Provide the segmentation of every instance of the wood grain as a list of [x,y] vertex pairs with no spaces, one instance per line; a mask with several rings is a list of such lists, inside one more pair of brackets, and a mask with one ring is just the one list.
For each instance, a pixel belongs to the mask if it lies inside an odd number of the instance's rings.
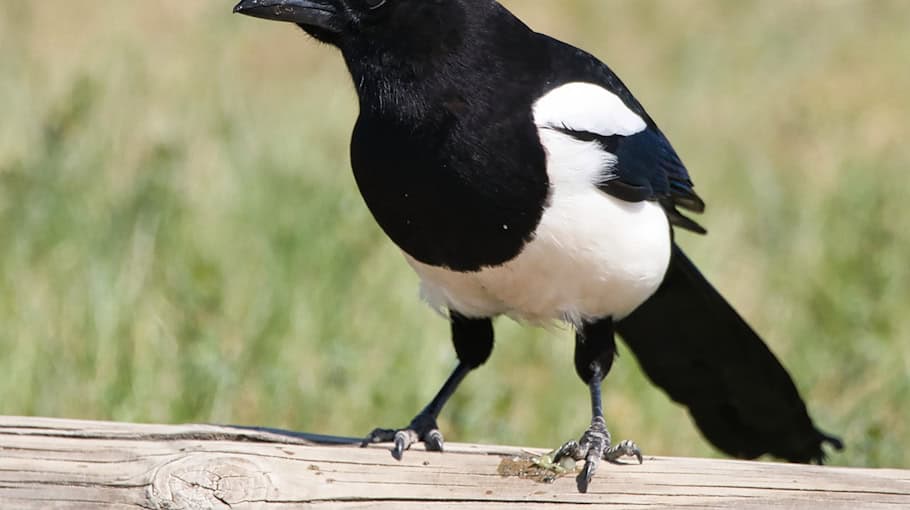
[[524,450],[511,447],[451,444],[443,455],[414,449],[397,463],[383,447],[357,448],[351,439],[260,429],[203,425],[151,425],[0,416],[0,509],[94,508],[130,509],[269,509],[310,508],[320,510],[386,509],[425,510],[432,508],[481,509],[574,509],[600,505],[609,508],[817,508],[821,509],[910,508],[910,471],[893,469],[855,469],[726,460],[646,457],[644,464],[603,465],[588,494],[577,494],[571,475],[548,484],[498,474],[503,461],[523,455]]

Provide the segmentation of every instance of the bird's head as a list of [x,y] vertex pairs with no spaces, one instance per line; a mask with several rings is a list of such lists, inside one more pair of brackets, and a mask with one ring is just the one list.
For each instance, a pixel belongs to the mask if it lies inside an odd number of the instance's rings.
[[457,43],[457,38],[463,35],[469,8],[473,17],[483,15],[483,10],[496,3],[491,0],[243,0],[234,7],[234,12],[264,19],[294,23],[319,40],[340,47],[346,58],[392,52],[405,54],[413,52],[437,52]]
[[438,102],[440,94],[447,94],[445,99],[458,98],[451,104],[462,104],[468,96],[480,103],[478,90],[494,90],[493,84],[511,80],[506,76],[522,74],[512,67],[524,61],[522,57],[528,48],[530,30],[495,0],[243,0],[233,9],[236,13],[295,24],[317,39],[341,49],[364,109],[388,111],[402,119],[423,115],[428,104]]

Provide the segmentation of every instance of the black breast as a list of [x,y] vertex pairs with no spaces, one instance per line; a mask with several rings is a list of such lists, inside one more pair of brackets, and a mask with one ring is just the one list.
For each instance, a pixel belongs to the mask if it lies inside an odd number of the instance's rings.
[[[362,113],[352,136],[351,158],[356,181],[369,209],[385,232],[403,251],[423,263],[467,272],[501,264],[514,258],[532,237],[547,201],[549,186],[546,170],[546,157],[531,117],[530,106],[506,105],[507,109],[492,106],[484,116],[475,108],[463,109],[460,98],[443,101],[429,111],[418,124]],[[471,110],[469,117],[461,114]]]

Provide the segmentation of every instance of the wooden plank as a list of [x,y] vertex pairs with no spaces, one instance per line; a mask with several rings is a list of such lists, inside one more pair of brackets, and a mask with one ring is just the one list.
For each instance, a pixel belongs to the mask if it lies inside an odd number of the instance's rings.
[[90,508],[131,509],[268,509],[304,507],[321,510],[453,508],[463,510],[518,508],[527,509],[572,509],[599,505],[611,508],[825,508],[910,508],[910,471],[891,469],[855,469],[709,459],[646,457],[645,464],[603,465],[588,494],[577,494],[572,476],[546,483],[500,474],[500,469],[525,451],[514,447],[450,444],[445,454],[423,452],[419,448],[407,454],[402,462],[394,461],[384,447],[357,448],[350,439],[259,429],[205,425],[148,425],[0,416],[0,509]]

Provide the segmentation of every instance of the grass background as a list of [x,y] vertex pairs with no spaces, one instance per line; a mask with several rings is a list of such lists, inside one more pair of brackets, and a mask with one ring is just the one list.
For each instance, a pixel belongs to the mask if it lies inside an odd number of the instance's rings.
[[[416,278],[373,222],[355,189],[347,158],[347,140],[357,111],[341,58],[289,27],[230,15],[231,3],[213,0],[137,2],[82,0],[75,2],[0,2],[0,413],[140,421],[253,424],[358,436],[378,425],[402,425],[428,400],[454,364],[446,324],[416,298]],[[507,4],[535,27],[590,50],[613,66],[662,126],[687,163],[709,208],[702,221],[712,233],[704,238],[681,234],[681,243],[789,367],[820,425],[845,437],[849,449],[832,457],[834,464],[909,467],[907,410],[910,406],[910,98],[910,38],[904,0],[708,1],[512,0]],[[539,331],[499,320],[497,348],[489,365],[469,378],[440,421],[449,440],[553,446],[581,432],[588,419],[587,393],[571,369],[571,331]],[[653,454],[715,455],[680,409],[642,378],[633,356],[625,354],[607,379],[605,408],[615,437],[633,437]]]

